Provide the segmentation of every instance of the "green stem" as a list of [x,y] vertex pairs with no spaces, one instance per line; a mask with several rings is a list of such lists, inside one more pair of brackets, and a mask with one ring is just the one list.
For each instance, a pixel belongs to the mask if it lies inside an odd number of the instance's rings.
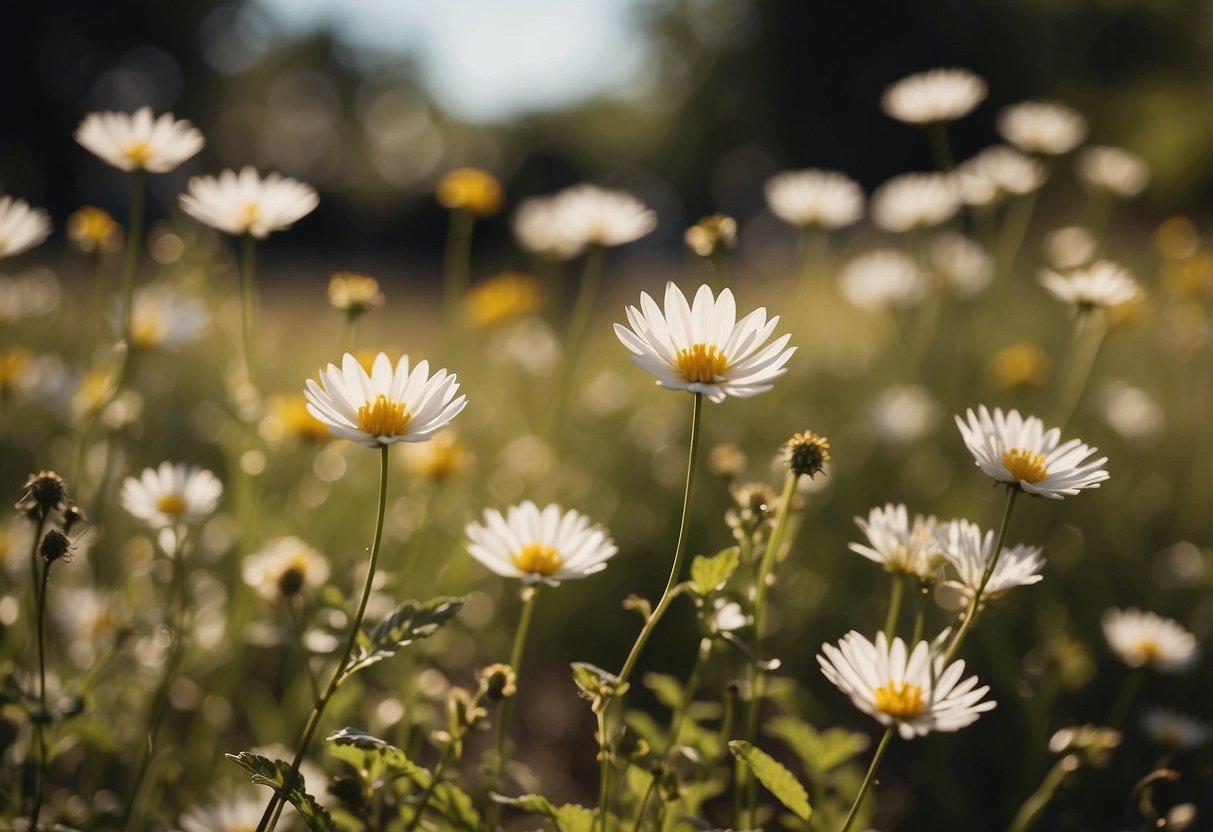
[[610,765],[609,742],[607,736],[606,705],[596,711],[597,724],[599,771],[598,811],[594,826],[605,832],[609,829],[607,819],[609,814],[610,792]]
[[467,208],[455,208],[450,211],[444,263],[444,277],[447,324],[449,334],[457,330],[460,302],[470,283],[470,265],[475,215]]
[[253,334],[254,318],[254,281],[255,259],[255,238],[247,231],[243,236],[241,248],[240,282],[241,286],[242,324],[242,335],[244,359],[247,383],[255,388],[256,384],[254,369],[254,338]]
[[1014,201],[1007,211],[998,240],[996,259],[996,273],[1009,276],[1013,273],[1015,263],[1022,249],[1023,243],[1031,224],[1039,190],[1020,197]]
[[566,336],[559,378],[553,404],[549,413],[544,435],[550,437],[561,420],[575,372],[581,346],[590,320],[604,264],[605,249],[602,245],[594,244],[587,249],[584,260],[582,278]]
[[946,122],[935,122],[927,126],[928,139],[930,143],[933,157],[936,165],[941,172],[948,173],[956,167],[949,141]]
[[[288,783],[293,782],[326,707],[332,696],[346,677],[347,666],[361,630],[362,623],[373,585],[382,540],[387,494],[389,445],[381,445],[380,450],[380,481],[376,524],[367,573],[358,609],[352,623],[348,641],[328,685],[313,706],[300,738],[297,751],[287,777]],[[265,832],[273,829],[273,824],[276,820],[275,810],[283,799],[279,792],[274,792],[256,831]]]
[[404,832],[413,832],[418,825],[424,813],[425,809],[445,770],[450,760],[456,740],[453,736],[444,746],[440,757],[434,769],[429,782],[423,791],[418,803],[414,814]]
[[131,334],[133,297],[142,250],[146,203],[146,171],[140,168],[132,172],[132,197],[125,255],[120,331],[129,351],[133,346]]
[[357,330],[358,316],[346,313],[343,316],[342,330],[339,353],[344,354],[353,351],[356,341],[356,334]]
[[863,800],[872,783],[875,773],[896,730],[895,726],[890,725],[886,730],[877,748],[858,793],[840,832],[848,832],[856,819]]
[[1099,326],[1090,346],[1083,350],[1084,335],[1087,329],[1088,319],[1096,313],[1079,309],[1064,363],[1064,373],[1059,373],[1057,398],[1050,422],[1052,426],[1064,427],[1072,416],[1080,401],[1088,382],[1107,330],[1106,325]]
[[991,559],[985,570],[980,584],[974,593],[961,626],[945,654],[943,664],[945,668],[954,658],[965,638],[977,619],[982,595],[992,575],[1003,550],[1009,528],[1010,517],[1016,498],[1020,492],[1019,486],[1011,483],[1008,487],[1008,495],[1001,524]]
[[1038,788],[1022,805],[1008,828],[1008,832],[1026,832],[1045,809],[1066,777],[1076,767],[1075,759],[1070,755],[1065,755],[1051,768]]
[[42,571],[41,587],[36,596],[37,644],[39,675],[39,717],[33,722],[39,753],[39,760],[37,769],[34,801],[31,813],[30,831],[36,832],[44,796],[47,765],[47,748],[45,736],[45,724],[47,719],[45,668],[45,643],[44,638],[45,598],[52,564],[48,560]]
[[894,636],[902,602],[905,579],[901,574],[891,573],[892,582],[890,599],[884,629],[884,633],[887,640],[891,641]]
[[1133,669],[1128,676],[1109,713],[1107,726],[1115,730],[1120,731],[1127,717],[1133,701],[1140,689],[1145,677],[1145,668],[1139,667]]
[[[522,608],[518,625],[510,654],[509,664],[515,676],[516,684],[520,677],[520,670],[527,636],[533,615],[535,600],[539,590],[539,583],[531,587],[524,588],[522,592]],[[506,743],[512,718],[513,708],[517,695],[517,689],[514,695],[504,700],[500,709],[495,745],[496,755],[491,773],[490,790],[495,791],[500,788],[502,775],[506,760]],[[500,804],[494,801],[489,804],[489,820],[487,827],[490,831],[495,829]]]
[[925,625],[925,619],[926,603],[929,591],[925,583],[918,579],[918,584],[915,591],[914,606],[915,617],[914,618],[914,627],[910,645],[911,649],[917,644],[922,637]]
[[308,678],[314,699],[319,698],[320,694],[319,684],[311,667],[307,650],[304,643],[305,627],[295,606],[295,598],[287,598],[283,600],[291,623],[292,635],[292,642],[300,662]]
[[710,285],[715,295],[729,285],[730,279],[728,257],[728,251],[722,246],[718,246],[707,259],[707,263],[710,274]]

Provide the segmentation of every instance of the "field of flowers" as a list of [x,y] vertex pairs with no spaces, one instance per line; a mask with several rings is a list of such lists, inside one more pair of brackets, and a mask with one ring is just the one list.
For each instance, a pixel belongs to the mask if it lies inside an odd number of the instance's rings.
[[[733,263],[741,218],[712,214],[686,230],[683,268],[627,266],[626,249],[662,221],[638,196],[585,183],[550,195],[510,194],[491,172],[463,167],[443,176],[434,196],[449,214],[441,294],[356,273],[301,273],[292,292],[258,280],[259,255],[305,234],[320,197],[310,185],[251,167],[190,178],[175,206],[148,202],[150,180],[173,173],[205,146],[203,134],[177,113],[86,114],[75,135],[78,151],[129,176],[129,215],[82,206],[61,229],[19,195],[0,195],[0,487],[13,505],[0,520],[0,818],[7,829],[265,832],[272,829],[653,832],[676,830],[1203,829],[1213,820],[1213,670],[1205,647],[1213,630],[1213,328],[1213,251],[1185,216],[1129,224],[1116,209],[1149,188],[1150,168],[1131,151],[1088,143],[1085,117],[1059,102],[1019,102],[998,111],[1000,145],[954,160],[948,132],[992,92],[970,71],[939,68],[890,84],[877,106],[933,151],[938,170],[900,175],[867,195],[843,172],[792,169],[765,181],[767,208],[784,232],[770,256]],[[509,215],[517,270],[489,274],[476,241],[481,221]]]

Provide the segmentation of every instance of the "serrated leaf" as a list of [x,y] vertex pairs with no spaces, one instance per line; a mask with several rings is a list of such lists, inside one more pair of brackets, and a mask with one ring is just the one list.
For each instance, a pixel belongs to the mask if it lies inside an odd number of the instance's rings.
[[365,640],[360,633],[357,648],[344,675],[348,675],[392,656],[400,649],[420,639],[428,637],[457,614],[464,602],[462,598],[439,597],[423,603],[411,600],[404,602],[365,635]]
[[544,795],[528,794],[513,798],[494,793],[490,796],[496,802],[507,805],[529,814],[539,815],[552,820],[559,832],[591,832],[594,825],[595,811],[577,804],[553,805]]
[[691,567],[691,584],[696,593],[702,597],[706,597],[724,586],[736,570],[740,562],[740,551],[738,547],[730,547],[711,557],[697,556],[693,559]]
[[334,756],[359,768],[366,768],[365,758],[372,757],[386,769],[405,776],[410,776],[421,767],[409,760],[402,750],[386,741],[350,727],[346,727],[330,735],[326,741],[332,743],[334,747],[330,751]]
[[851,732],[837,727],[819,732],[813,726],[792,716],[783,715],[773,718],[767,725],[767,731],[770,735],[783,740],[800,759],[807,771],[816,776],[821,776],[863,752],[871,744],[867,735]]
[[[305,782],[301,773],[296,772],[291,777],[291,765],[285,761],[269,758],[249,752],[241,752],[235,755],[229,754],[224,755],[250,773],[254,784],[271,787],[293,805],[311,832],[335,832],[336,828],[330,815],[305,789]],[[286,786],[289,778],[290,786]]]
[[434,786],[427,804],[427,808],[440,814],[457,827],[474,832],[479,828],[481,819],[472,799],[467,793],[450,781],[441,781]]
[[729,742],[729,748],[736,758],[745,763],[763,786],[787,808],[803,821],[808,822],[812,813],[806,790],[797,778],[780,763],[760,749],[745,741],[737,740]]

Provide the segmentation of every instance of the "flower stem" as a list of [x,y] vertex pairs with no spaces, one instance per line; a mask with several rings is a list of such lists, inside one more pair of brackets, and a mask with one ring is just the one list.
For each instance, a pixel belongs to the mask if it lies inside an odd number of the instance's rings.
[[1001,555],[1007,536],[1011,514],[1016,499],[1021,489],[1016,485],[1009,485],[1007,499],[1001,524],[991,559],[984,572],[981,582],[973,595],[960,628],[945,653],[943,664],[945,668],[955,656],[968,633],[974,624],[979,613],[981,598]]
[[581,345],[589,322],[603,269],[606,248],[595,243],[587,249],[584,260],[581,283],[566,335],[560,373],[553,404],[549,412],[544,435],[550,437],[561,419],[575,371]]
[[[346,676],[346,670],[359,634],[371,592],[381,546],[387,495],[389,445],[382,445],[380,459],[380,479],[376,525],[364,587],[358,609],[352,623],[348,641],[328,685],[314,704],[299,740],[297,751],[287,777],[287,787],[296,777],[311,740],[330,699]],[[276,810],[284,798],[280,792],[274,792],[255,832],[266,832],[273,829],[276,822]]]
[[470,262],[475,216],[468,208],[455,208],[450,211],[444,263],[444,280],[446,299],[447,333],[451,334],[455,331],[459,316],[459,304],[470,283]]
[[951,149],[947,129],[947,124],[943,122],[935,122],[926,127],[933,157],[936,165],[941,172],[947,173],[955,169],[955,161]]
[[1044,810],[1067,775],[1075,769],[1076,761],[1072,755],[1065,755],[1055,763],[1046,775],[1038,788],[1022,805],[1008,828],[1008,832],[1026,832]]
[[36,596],[37,645],[39,676],[39,710],[38,717],[34,722],[34,730],[39,751],[34,800],[31,812],[30,831],[36,832],[44,795],[47,765],[47,748],[45,736],[45,725],[47,720],[45,663],[45,642],[44,637],[45,599],[51,567],[51,562],[46,562],[43,569],[40,589]]
[[247,383],[255,388],[253,335],[254,303],[255,238],[247,231],[242,237],[240,274],[242,315],[242,336],[244,359]]
[[1133,668],[1126,679],[1109,713],[1107,727],[1120,731],[1127,717],[1133,701],[1140,689],[1146,675],[1143,667]]
[[128,350],[132,349],[132,316],[133,296],[142,252],[146,202],[146,171],[140,168],[132,172],[132,195],[125,255],[120,331]]
[[[1072,416],[1082,397],[1107,331],[1106,325],[1100,327],[1097,322],[1089,322],[1095,312],[1080,310],[1077,315],[1068,348],[1063,359],[1063,370],[1058,375],[1058,387],[1050,424],[1063,428]],[[1089,323],[1093,323],[1097,328],[1089,346],[1084,350],[1084,338]]]
[[895,732],[895,727],[891,725],[886,730],[877,748],[859,791],[842,827],[840,832],[849,832],[856,819],[863,800],[872,783],[876,771]]
[[[520,670],[526,640],[532,618],[539,584],[524,589],[521,594],[522,600],[522,607],[519,621],[510,655],[509,664],[515,675],[516,680],[520,678]],[[506,743],[512,718],[513,708],[517,695],[517,690],[514,695],[504,700],[499,713],[495,749],[496,754],[490,778],[490,790],[495,791],[499,788],[506,760]],[[489,830],[495,829],[500,805],[494,801],[489,804],[489,821],[487,825]]]
[[890,641],[894,636],[900,612],[904,590],[905,578],[898,573],[891,574],[892,582],[890,599],[884,629],[885,638]]

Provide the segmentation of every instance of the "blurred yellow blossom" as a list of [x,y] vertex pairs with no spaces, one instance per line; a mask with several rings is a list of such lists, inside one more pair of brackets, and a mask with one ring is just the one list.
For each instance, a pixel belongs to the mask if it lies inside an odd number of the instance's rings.
[[385,299],[375,278],[358,273],[342,271],[334,274],[330,280],[328,291],[329,301],[334,308],[352,317],[357,317],[384,305]]
[[32,363],[34,356],[32,352],[21,346],[17,345],[0,350],[0,396],[5,396],[20,387],[27,371]]
[[100,208],[92,206],[84,206],[70,215],[67,221],[67,233],[72,246],[85,253],[112,252],[121,248],[123,240],[123,229],[109,213]]
[[488,329],[505,321],[533,314],[542,307],[542,291],[540,281],[535,276],[507,270],[470,289],[464,297],[464,304],[471,323],[477,329]]
[[1002,390],[1042,386],[1051,375],[1052,361],[1048,353],[1036,345],[1024,342],[1018,342],[999,349],[991,358],[988,367],[995,386]]
[[439,182],[436,195],[439,202],[448,209],[465,209],[480,217],[492,216],[500,210],[504,201],[504,194],[501,185],[491,173],[475,168],[465,167],[448,172]]
[[1153,236],[1154,247],[1161,257],[1171,260],[1182,260],[1196,255],[1200,241],[1195,225],[1188,216],[1176,215],[1160,223]]
[[306,398],[301,394],[278,395],[270,399],[267,417],[260,429],[261,434],[269,441],[284,439],[296,439],[308,441],[325,441],[333,438],[327,426],[311,415],[307,408]]
[[433,481],[444,481],[468,472],[474,466],[475,458],[468,446],[459,439],[454,431],[447,430],[436,434],[430,442],[410,444],[405,446],[402,456],[406,468],[415,475]]
[[736,242],[737,230],[737,220],[723,214],[717,213],[705,217],[686,231],[684,238],[687,245],[699,256],[710,257],[733,248]]

